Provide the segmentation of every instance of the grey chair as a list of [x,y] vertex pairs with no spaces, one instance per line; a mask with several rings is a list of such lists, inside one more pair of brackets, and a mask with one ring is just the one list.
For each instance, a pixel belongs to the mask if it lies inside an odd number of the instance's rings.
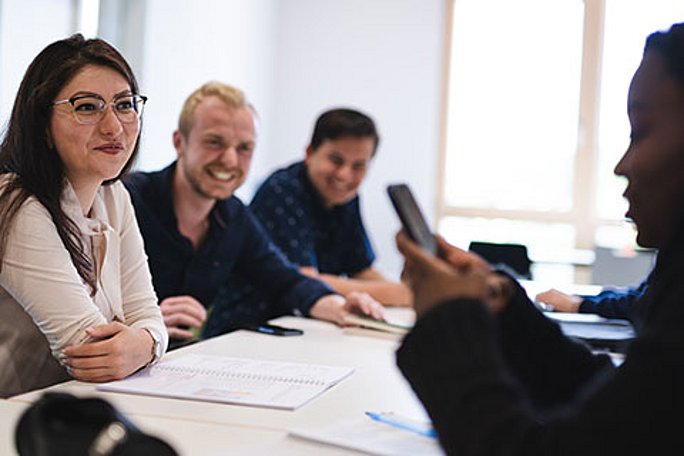
[[520,244],[504,243],[493,243],[477,241],[472,241],[469,246],[469,250],[477,254],[490,263],[493,267],[506,269],[515,276],[522,279],[532,279],[531,267],[532,262],[529,258],[526,246]]
[[595,247],[595,259],[592,268],[592,283],[605,286],[626,287],[634,287],[641,283],[647,276],[653,267],[656,255],[656,250],[638,250],[632,255],[625,255],[613,249],[604,247]]

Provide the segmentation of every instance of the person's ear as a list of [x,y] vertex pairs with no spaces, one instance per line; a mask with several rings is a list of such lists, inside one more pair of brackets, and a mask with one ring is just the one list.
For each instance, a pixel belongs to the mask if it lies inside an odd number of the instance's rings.
[[184,135],[178,130],[173,131],[173,144],[177,154],[177,158],[182,156],[186,146],[186,141]]
[[308,145],[305,151],[306,151],[305,159],[307,160],[315,153],[315,149],[311,146],[313,145]]

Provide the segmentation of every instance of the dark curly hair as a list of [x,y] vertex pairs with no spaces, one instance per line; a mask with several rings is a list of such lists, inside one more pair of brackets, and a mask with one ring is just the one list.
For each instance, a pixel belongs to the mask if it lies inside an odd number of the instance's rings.
[[648,36],[645,46],[644,52],[656,51],[663,57],[668,68],[671,73],[680,83],[684,85],[684,23],[678,23],[671,26],[668,31],[661,31],[655,32]]

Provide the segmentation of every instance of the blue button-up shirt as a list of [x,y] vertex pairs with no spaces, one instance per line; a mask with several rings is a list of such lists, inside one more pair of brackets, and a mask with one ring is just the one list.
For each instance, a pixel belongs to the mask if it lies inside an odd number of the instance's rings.
[[322,273],[351,276],[371,266],[376,257],[361,219],[358,196],[346,203],[329,209],[325,207],[319,195],[308,176],[305,162],[298,162],[275,172],[261,185],[250,204],[250,208],[266,230],[273,242],[277,245],[290,261],[300,266],[312,266]]
[[[236,196],[217,202],[209,215],[210,228],[206,239],[198,250],[194,251],[191,241],[179,232],[172,199],[172,181],[176,163],[160,171],[151,173],[134,173],[126,177],[124,182],[130,193],[143,237],[156,292],[160,301],[170,296],[191,295],[208,308],[213,307],[207,326],[213,326],[212,335],[228,330],[242,323],[258,321],[287,313],[299,313],[307,315],[311,306],[322,296],[333,293],[331,289],[321,282],[300,274],[271,242],[248,208]],[[249,284],[262,291],[269,304],[258,307],[239,308],[243,303],[228,300],[234,296],[229,290],[236,282]],[[224,317],[221,325],[211,321],[215,313]],[[235,318],[226,318],[225,313],[231,313]]]

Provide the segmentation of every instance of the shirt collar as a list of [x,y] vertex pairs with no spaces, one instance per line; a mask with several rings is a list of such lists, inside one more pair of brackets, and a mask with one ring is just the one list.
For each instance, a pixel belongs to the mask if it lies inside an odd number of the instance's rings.
[[101,186],[96,193],[90,212],[86,217],[83,213],[81,206],[71,183],[66,179],[65,186],[62,193],[61,204],[62,208],[65,213],[77,226],[82,234],[86,236],[100,234],[106,231],[108,226],[108,222],[107,213],[101,193]]

